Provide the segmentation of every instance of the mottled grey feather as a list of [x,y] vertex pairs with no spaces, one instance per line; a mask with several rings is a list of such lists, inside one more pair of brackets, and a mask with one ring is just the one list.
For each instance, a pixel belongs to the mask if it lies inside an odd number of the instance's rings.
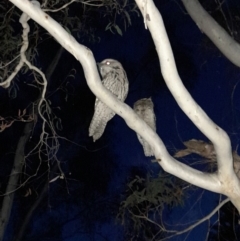
[[[133,108],[134,110],[138,115],[141,118],[155,131],[156,131],[156,118],[154,112],[154,106],[152,101],[151,98],[143,98],[134,103],[134,107]],[[146,140],[144,140],[138,133],[137,135],[139,141],[142,145],[143,147],[145,156],[154,156],[153,150]]]
[[[99,65],[103,85],[116,96],[119,100],[123,101],[126,99],[128,92],[128,80],[125,72],[122,66],[118,61],[111,59],[107,59],[102,61]],[[93,136],[93,140],[95,141],[101,137],[104,131],[108,121],[112,119],[115,114],[112,110],[99,100],[96,98],[94,115],[90,124],[89,131],[89,136]]]

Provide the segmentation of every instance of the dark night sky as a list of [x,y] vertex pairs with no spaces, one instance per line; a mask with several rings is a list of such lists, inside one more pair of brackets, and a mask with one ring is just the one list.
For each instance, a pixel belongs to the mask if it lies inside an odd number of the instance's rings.
[[[109,122],[103,136],[95,144],[88,136],[88,128],[93,112],[95,98],[89,89],[84,78],[80,64],[69,53],[64,52],[48,90],[54,112],[61,118],[63,130],[58,133],[72,141],[59,140],[61,145],[58,153],[58,157],[66,174],[67,180],[58,180],[50,184],[47,195],[35,211],[27,230],[25,240],[44,240],[82,241],[123,240],[122,235],[123,227],[115,223],[116,208],[129,178],[141,174],[145,175],[147,171],[157,173],[161,168],[144,156],[141,146],[134,132],[128,128],[124,121],[120,117],[116,116]],[[235,150],[239,143],[239,104],[238,94],[240,90],[238,83],[240,75],[240,70],[226,59],[197,27],[190,17],[186,14],[180,1],[158,1],[158,7],[162,14],[173,50],[178,70],[185,85],[195,99],[211,118],[229,134],[232,141],[232,146]],[[142,17],[133,16],[132,24],[122,36],[104,30],[104,25],[100,23],[96,33],[101,39],[99,43],[88,43],[86,40],[83,44],[90,48],[98,62],[106,58],[111,58],[119,60],[125,69],[129,80],[129,92],[126,103],[132,106],[137,99],[152,97],[157,121],[157,132],[164,142],[170,153],[174,154],[178,149],[184,148],[182,142],[191,139],[207,140],[193,125],[178,107],[166,86],[160,72],[158,58],[149,31],[144,29]],[[177,207],[165,214],[164,218],[168,225],[186,224],[192,221],[197,220],[210,212],[218,203],[219,195],[200,189],[194,189],[186,196],[183,207]],[[17,193],[14,207],[5,241],[12,240],[12,233],[16,231],[23,216],[28,212],[30,204],[36,199],[37,195],[23,199],[21,193]],[[1,162],[13,158],[13,154],[17,139],[14,140],[14,134],[23,127],[20,124],[0,134],[1,142],[8,138],[11,144],[8,149],[3,145],[5,156],[1,158]],[[169,240],[201,241],[206,239],[208,223],[206,222],[188,233]],[[42,44],[39,59],[44,69],[59,47],[55,42],[47,43]],[[34,186],[36,192],[40,192],[45,180],[40,178],[30,183],[28,187]],[[75,78],[66,78],[72,68],[77,70]],[[227,1],[230,12],[232,6],[238,1]],[[196,156],[182,160],[187,162],[196,161]],[[239,31],[238,26],[233,24],[233,29]],[[20,90],[26,88],[20,82]],[[215,216],[211,221],[212,226],[216,220]],[[4,168],[10,171],[10,165]],[[25,93],[31,95],[31,90]],[[200,164],[197,168],[203,168]]]

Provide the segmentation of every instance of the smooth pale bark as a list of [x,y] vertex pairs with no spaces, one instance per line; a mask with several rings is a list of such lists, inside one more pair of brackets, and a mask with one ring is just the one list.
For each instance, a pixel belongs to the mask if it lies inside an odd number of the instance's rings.
[[218,24],[208,13],[201,5],[198,0],[182,0],[183,4],[185,8],[189,14],[201,31],[207,35],[208,37],[221,52],[234,64],[239,67],[240,67],[240,44],[233,39],[227,32],[227,31]]
[[27,14],[44,28],[68,51],[80,62],[83,68],[86,80],[91,90],[96,96],[125,120],[128,126],[143,137],[153,148],[156,157],[160,165],[168,172],[182,179],[195,185],[214,192],[222,193],[230,197],[231,201],[233,201],[236,207],[240,210],[240,187],[239,181],[233,170],[231,147],[229,138],[223,130],[210,120],[205,113],[192,98],[183,85],[178,75],[175,64],[171,48],[163,22],[160,14],[151,0],[146,1],[136,0],[137,3],[143,14],[146,23],[151,33],[159,56],[162,73],[167,85],[180,107],[199,129],[213,142],[219,161],[219,171],[215,174],[207,174],[192,168],[178,161],[169,155],[164,144],[156,133],[143,121],[135,114],[131,108],[117,99],[106,89],[102,85],[97,69],[95,60],[91,51],[86,47],[80,44],[55,21],[47,14],[42,11],[38,5],[34,5],[27,0],[9,0]]
[[[164,79],[169,89],[179,106],[200,131],[207,137],[210,139],[214,146],[216,152],[218,165],[217,181],[221,187],[221,192],[230,197],[231,200],[240,212],[240,182],[233,169],[233,160],[230,140],[226,132],[214,123],[194,100],[184,86],[178,74],[173,54],[167,34],[164,25],[162,18],[158,10],[155,6],[152,0],[147,0],[147,4],[141,0],[135,0],[142,13],[153,39],[159,57],[161,70]],[[163,163],[162,165],[165,170]]]

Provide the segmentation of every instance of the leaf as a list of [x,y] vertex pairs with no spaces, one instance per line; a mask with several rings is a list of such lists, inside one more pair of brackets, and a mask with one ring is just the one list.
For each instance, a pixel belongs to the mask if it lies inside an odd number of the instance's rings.
[[17,96],[17,91],[15,87],[13,85],[13,87],[9,89],[8,93],[11,99],[15,99]]
[[59,118],[57,118],[56,124],[56,128],[61,131],[63,129],[62,126],[61,119]]
[[118,34],[122,36],[122,31],[119,27],[119,26],[115,24],[114,27],[116,30]]
[[66,26],[64,26],[65,29],[70,35],[71,33],[70,29]]
[[112,22],[108,23],[109,24],[105,27],[105,31],[111,29],[112,25]]
[[127,18],[129,26],[130,24],[131,26],[131,20],[130,16],[127,11],[123,10],[125,11],[123,11]]

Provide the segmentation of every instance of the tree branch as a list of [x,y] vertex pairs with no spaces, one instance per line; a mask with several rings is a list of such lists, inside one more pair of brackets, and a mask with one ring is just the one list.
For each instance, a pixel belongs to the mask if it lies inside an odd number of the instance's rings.
[[[185,229],[180,231],[175,231],[175,233],[174,234],[162,239],[161,240],[161,241],[170,239],[171,238],[182,234],[192,230],[199,225],[207,220],[209,220],[216,212],[220,210],[220,208],[228,202],[231,200],[228,198],[227,198],[224,200],[215,208],[207,215],[198,221],[191,225]],[[170,230],[171,233],[174,231]],[[168,230],[167,231],[168,233]]]
[[[179,106],[200,131],[207,137],[210,139],[214,146],[216,153],[218,165],[218,172],[216,178],[217,185],[215,192],[218,190],[222,193],[230,197],[232,202],[236,205],[240,212],[240,183],[233,169],[233,161],[231,144],[227,133],[214,123],[194,100],[183,84],[179,76],[170,44],[164,25],[162,18],[158,10],[155,6],[152,0],[148,0],[147,11],[144,9],[145,5],[143,0],[135,0],[142,13],[147,15],[147,25],[151,34],[159,57],[161,70],[164,79],[169,89]],[[188,181],[195,185],[204,187],[200,185],[200,174],[198,180],[191,180],[191,177],[188,177]],[[162,162],[162,167],[167,171],[169,170],[164,168],[166,163]],[[209,180],[206,180],[205,184],[210,184]],[[213,175],[209,175],[209,177],[215,178]],[[188,171],[186,175],[190,173]]]
[[[135,0],[140,8],[144,13],[144,6],[147,6],[146,17],[145,17],[147,25],[152,35],[160,60],[162,74],[169,88],[180,107],[193,122],[213,143],[219,160],[219,172],[221,175],[224,166],[225,179],[220,175],[214,174],[207,174],[194,169],[178,161],[169,155],[163,143],[157,134],[143,121],[135,114],[131,108],[117,99],[102,84],[97,69],[95,60],[91,51],[83,45],[81,45],[55,21],[47,14],[40,9],[39,3],[35,2],[30,2],[26,0],[9,0],[27,14],[44,28],[68,51],[81,63],[88,84],[93,93],[103,102],[126,121],[128,126],[143,137],[153,148],[156,157],[160,165],[168,172],[182,179],[195,185],[211,191],[225,194],[229,196],[232,195],[239,198],[240,192],[239,181],[233,171],[232,162],[232,157],[230,141],[228,136],[223,130],[210,120],[205,113],[192,98],[183,85],[178,75],[169,41],[165,29],[161,16],[154,4],[151,0],[146,4],[140,0]],[[232,188],[230,192],[228,191],[230,183]],[[238,207],[240,211],[240,202]],[[226,182],[228,185],[223,186]]]
[[42,11],[38,2],[34,1],[30,2],[26,0],[9,0],[13,3],[49,32],[60,44],[78,60],[79,60],[83,68],[86,80],[93,93],[102,101],[124,119],[129,127],[139,134],[150,143],[153,148],[156,158],[161,161],[159,162],[166,171],[188,182],[208,190],[221,193],[221,185],[217,178],[217,174],[206,174],[177,161],[167,151],[165,146],[157,134],[143,121],[137,116],[129,106],[120,101],[102,85],[97,69],[96,63],[92,53],[88,48],[80,44],[66,31],[54,20],[47,14]]
[[238,42],[237,42],[230,36],[229,35],[226,30],[219,25],[208,13],[200,4],[198,0],[182,0],[182,2],[190,16],[197,25],[201,31],[207,35],[216,46],[225,56],[228,59],[234,64],[239,67],[240,67],[240,46]]

